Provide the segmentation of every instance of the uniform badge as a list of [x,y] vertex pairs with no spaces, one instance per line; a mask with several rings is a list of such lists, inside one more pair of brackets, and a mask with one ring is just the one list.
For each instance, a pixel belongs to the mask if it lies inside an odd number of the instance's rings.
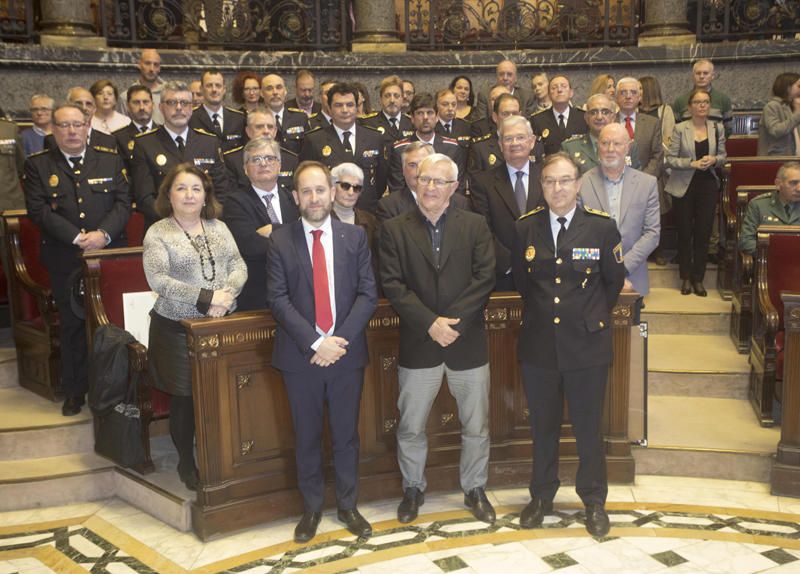
[[49,183],[50,187],[57,187],[59,183],[59,179],[57,175],[56,174],[52,174],[49,179]]
[[614,256],[616,261],[618,264],[622,264],[624,260],[621,241],[613,249]]
[[496,155],[494,154],[490,154],[488,160],[490,164],[490,165],[494,165],[496,163],[497,159]]
[[383,126],[378,126],[376,129],[382,134],[384,134],[386,130],[385,129]]
[[332,148],[329,146],[327,145],[323,147],[322,151],[322,155],[325,157],[326,157],[330,156],[332,152]]
[[531,245],[526,248],[525,255],[525,257],[526,261],[530,262],[534,260],[536,252],[534,246]]
[[127,146],[129,151],[133,151],[135,146],[135,143],[133,139],[132,139],[128,142],[128,146]]
[[574,157],[579,158],[580,158],[581,154],[580,152],[574,152]]
[[542,138],[546,138],[549,136],[550,132],[548,128],[545,128],[542,133]]
[[158,154],[156,157],[155,162],[156,160],[157,165],[162,166],[166,165],[167,161],[166,156],[163,154]]

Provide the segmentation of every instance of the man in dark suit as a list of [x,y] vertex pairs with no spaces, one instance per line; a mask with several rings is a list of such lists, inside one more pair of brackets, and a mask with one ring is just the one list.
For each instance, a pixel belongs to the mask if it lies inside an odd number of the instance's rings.
[[585,526],[591,536],[602,537],[608,534],[610,523],[604,507],[607,494],[607,481],[602,424],[608,368],[612,358],[611,313],[623,284],[625,276],[620,235],[613,221],[603,212],[577,207],[578,168],[568,155],[560,153],[546,157],[542,165],[542,188],[547,206],[535,209],[517,222],[512,253],[513,277],[524,302],[523,320],[518,340],[518,354],[531,419],[533,438],[533,474],[530,486],[532,499],[519,516],[523,529],[541,526],[545,515],[552,512],[553,500],[559,487],[558,470],[559,442],[563,410],[562,397],[566,398],[579,456],[576,489],[585,506]]
[[[248,140],[266,136],[271,139],[276,139],[277,129],[273,113],[261,106],[247,113],[245,133]],[[244,145],[223,153],[227,177],[232,190],[249,187],[250,182],[245,171],[245,164],[243,155]],[[294,170],[298,163],[298,156],[290,150],[280,146],[280,165],[279,182],[290,191],[292,187]]]
[[484,308],[493,287],[495,262],[491,234],[484,219],[478,215],[449,206],[449,202],[457,188],[457,168],[453,160],[442,154],[432,154],[421,162],[418,179],[418,208],[383,223],[380,244],[381,283],[385,294],[400,318],[399,381],[398,405],[400,417],[397,433],[398,460],[403,478],[404,497],[398,508],[398,521],[407,523],[417,517],[419,507],[424,501],[427,440],[425,432],[428,415],[446,374],[450,392],[457,401],[462,430],[460,481],[465,504],[478,520],[494,523],[495,512],[485,493],[490,449],[488,424],[489,382],[488,347],[484,322]]
[[[471,134],[474,140],[478,139],[491,134],[496,134],[497,130],[497,125],[493,118],[491,112],[487,116],[471,122]],[[488,108],[490,111],[495,109],[495,101],[503,94],[510,94],[509,89],[502,85],[496,85],[490,89],[489,94]]]
[[436,153],[442,153],[452,158],[458,167],[459,183],[460,192],[464,193],[464,187],[467,153],[455,140],[436,133],[435,128],[438,120],[433,95],[426,93],[416,94],[411,103],[411,121],[415,128],[414,136],[397,141],[391,149],[389,167],[389,190],[393,192],[404,188],[405,183],[403,174],[401,153],[405,147],[416,141],[421,141],[432,145]]
[[357,124],[356,102],[358,98],[357,91],[351,84],[334,84],[327,93],[328,102],[332,115],[332,125],[326,128],[315,130],[307,134],[299,157],[301,161],[312,160],[320,162],[331,168],[341,163],[350,162],[357,164],[364,172],[364,189],[358,201],[358,207],[374,214],[378,200],[385,192],[388,173],[387,154],[383,135],[372,129]]
[[337,517],[356,536],[369,537],[373,530],[356,508],[357,499],[359,450],[358,421],[364,370],[368,357],[365,329],[377,305],[376,289],[365,231],[359,227],[333,220],[330,216],[334,190],[328,168],[317,162],[302,162],[296,171],[294,197],[299,206],[301,219],[273,231],[268,244],[268,298],[272,314],[278,324],[271,364],[282,372],[293,417],[298,486],[304,500],[305,511],[295,530],[294,537],[297,543],[307,542],[315,536],[324,503],[324,477],[322,459],[322,431],[325,404],[327,404],[336,480]]
[[132,139],[140,133],[144,133],[158,127],[152,120],[153,112],[153,104],[152,95],[148,87],[135,85],[127,90],[127,108],[131,123],[124,127],[114,131],[112,135],[116,138],[118,151],[130,170],[131,151],[133,148]]
[[[510,93],[517,96],[521,103],[526,116],[534,113],[535,101],[530,91],[517,85],[517,68],[515,63],[508,60],[503,60],[496,66],[496,85],[502,85],[506,87]],[[490,113],[491,109],[486,93],[482,92],[478,94],[477,107],[478,115],[482,117],[488,117]]]
[[[469,175],[471,180],[481,174],[494,168],[503,159],[498,140],[498,130],[474,139],[469,151],[468,162]],[[494,101],[491,117],[492,123],[496,128],[505,118],[520,114],[520,104],[516,96],[506,93],[501,93]]]
[[530,157],[536,141],[527,118],[520,116],[511,116],[500,123],[500,146],[504,160],[495,168],[478,176],[474,181],[471,198],[475,211],[484,215],[493,234],[496,259],[496,280],[495,291],[514,291],[514,284],[511,274],[511,252],[514,236],[514,223],[519,217],[544,203],[540,180],[540,164],[531,161]]
[[305,113],[310,117],[320,112],[322,108],[320,102],[314,100],[314,93],[316,81],[313,73],[307,69],[302,69],[297,71],[295,78],[295,97],[286,102],[287,107],[299,109]]
[[[418,168],[423,159],[435,152],[432,145],[420,141],[416,141],[404,147],[401,155],[403,175],[405,187],[386,195],[379,200],[375,215],[379,223],[383,222],[408,211],[417,209],[417,182]],[[469,199],[461,194],[456,194],[449,199],[451,204],[461,209],[471,210]]]
[[287,92],[283,78],[276,74],[269,74],[262,77],[261,88],[262,97],[266,105],[274,114],[278,131],[277,139],[281,145],[298,154],[304,138],[309,129],[309,118],[302,110],[285,106]]
[[80,252],[87,250],[126,246],[124,231],[130,212],[129,191],[123,161],[114,149],[87,147],[87,132],[89,124],[82,110],[73,104],[59,106],[53,113],[53,133],[57,148],[33,154],[26,162],[24,180],[25,197],[30,218],[41,230],[42,243],[40,257],[48,272],[60,320],[59,334],[61,349],[61,386],[65,399],[62,409],[64,417],[80,413],[88,386],[88,358],[84,319],[76,314],[72,306],[74,275],[81,267]]
[[471,132],[471,124],[463,119],[456,117],[456,111],[457,105],[455,93],[448,88],[436,92],[436,101],[438,121],[435,125],[435,132],[449,138],[455,139],[464,150],[468,153],[472,139]]
[[560,151],[561,143],[568,138],[576,134],[584,134],[588,132],[588,127],[585,121],[583,110],[572,106],[570,102],[574,94],[568,78],[559,74],[551,79],[549,85],[549,93],[552,107],[538,112],[529,117],[536,138],[543,142],[545,154],[552,154]]
[[[91,120],[96,110],[96,106],[94,98],[90,92],[85,88],[76,86],[69,89],[67,95],[67,102],[75,105],[82,110],[88,123],[87,134],[87,139],[88,147],[93,148],[100,147],[110,150],[115,150],[117,145],[114,136],[104,133],[91,127]],[[45,135],[43,147],[46,150],[56,149],[57,145],[53,133]]]
[[214,68],[203,71],[201,78],[201,87],[203,94],[203,104],[193,109],[189,127],[197,129],[201,129],[216,136],[220,141],[220,146],[224,152],[244,144],[245,114],[240,110],[223,106],[223,102],[226,91],[223,74]]
[[299,216],[290,188],[280,177],[281,169],[281,148],[277,142],[267,137],[259,137],[250,140],[243,150],[243,168],[249,184],[230,194],[226,202],[223,217],[235,240],[248,269],[248,278],[237,300],[237,309],[243,311],[264,309],[268,306],[265,289],[267,281],[267,249],[268,239],[273,231],[282,225],[296,220]]
[[219,140],[215,136],[200,129],[191,129],[188,125],[192,114],[191,93],[186,84],[181,82],[167,82],[163,88],[160,106],[165,123],[156,129],[134,137],[131,164],[131,176],[137,210],[144,214],[146,227],[160,219],[153,207],[162,181],[173,167],[184,162],[189,162],[207,172],[212,178],[217,198],[224,201],[228,187]]
[[403,97],[402,87],[403,83],[399,76],[393,75],[382,79],[380,86],[380,94],[381,110],[366,115],[358,119],[361,124],[377,130],[386,136],[388,144],[391,145],[395,142],[413,135],[414,127],[409,118],[401,112]]

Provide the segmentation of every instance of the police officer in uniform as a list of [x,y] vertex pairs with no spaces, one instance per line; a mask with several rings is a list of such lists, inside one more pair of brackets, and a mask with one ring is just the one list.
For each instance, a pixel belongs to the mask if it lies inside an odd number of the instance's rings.
[[115,148],[87,147],[88,122],[80,108],[66,103],[53,112],[53,132],[57,147],[30,156],[25,166],[24,184],[28,213],[31,219],[42,231],[41,260],[48,271],[56,305],[59,311],[61,356],[61,384],[65,400],[61,410],[64,417],[80,413],[88,387],[87,348],[84,319],[77,316],[71,306],[73,275],[81,266],[81,251],[125,246],[127,242],[124,233],[130,210],[129,188],[122,159]]
[[546,157],[542,165],[542,188],[547,207],[541,206],[517,220],[511,258],[514,281],[524,300],[523,318],[518,340],[518,357],[531,418],[533,438],[533,475],[530,486],[532,499],[519,516],[522,528],[540,527],[545,515],[552,512],[553,500],[559,487],[558,470],[559,440],[563,409],[562,402],[565,397],[580,457],[575,489],[586,507],[585,524],[590,535],[601,537],[608,533],[610,525],[604,506],[607,495],[606,461],[602,429],[603,409],[608,370],[612,357],[611,311],[623,286],[625,276],[620,235],[614,221],[605,213],[577,206],[578,186],[578,168],[566,154],[558,153]]
[[414,127],[409,118],[401,112],[403,97],[402,87],[403,83],[399,76],[393,75],[383,79],[380,85],[380,94],[381,110],[367,114],[359,119],[360,124],[374,129],[385,135],[389,146],[397,141],[411,136],[414,132]]
[[190,122],[190,127],[214,134],[219,140],[223,152],[242,145],[245,127],[245,114],[240,110],[225,106],[223,102],[226,91],[223,74],[218,70],[210,69],[204,71],[201,77],[201,89],[203,93],[203,104],[194,108]]
[[782,164],[777,173],[775,181],[776,190],[759,196],[751,200],[748,204],[739,237],[739,249],[755,256],[757,247],[757,230],[759,225],[795,225],[800,226],[800,162],[793,161]]
[[[247,113],[245,132],[248,140],[252,140],[265,136],[271,139],[276,139],[277,128],[273,113],[265,108],[260,107]],[[223,153],[224,159],[229,184],[232,190],[237,190],[250,187],[250,180],[245,173],[244,146],[240,146]],[[280,184],[290,190],[293,188],[293,175],[298,163],[298,158],[297,154],[283,147],[280,147],[280,171],[278,177]]]
[[313,160],[324,164],[330,169],[342,163],[356,163],[364,172],[364,186],[356,207],[374,214],[379,200],[385,192],[388,173],[387,151],[384,136],[375,130],[359,125],[356,121],[357,113],[356,104],[358,96],[356,88],[350,84],[340,83],[332,86],[327,93],[328,103],[332,116],[332,125],[326,128],[314,130],[307,134],[299,157],[300,161]]
[[456,111],[457,105],[455,93],[448,88],[436,92],[436,105],[438,120],[435,126],[436,133],[456,140],[461,147],[468,153],[472,142],[471,127],[470,122],[456,117]]
[[150,131],[158,127],[152,118],[154,109],[151,90],[145,86],[135,85],[127,90],[127,109],[131,121],[128,125],[116,130],[112,134],[116,139],[118,148],[128,168],[130,168],[131,151],[134,145],[132,141],[136,135]]
[[276,74],[268,74],[262,78],[262,97],[266,105],[274,114],[277,126],[277,139],[281,145],[298,154],[304,138],[309,129],[309,118],[304,111],[286,106],[287,92],[283,78]]
[[131,176],[137,210],[144,214],[146,228],[159,219],[154,207],[155,200],[162,181],[173,167],[184,162],[190,162],[211,176],[217,198],[223,202],[228,189],[222,154],[217,137],[200,129],[190,129],[189,124],[192,113],[192,93],[184,82],[167,82],[162,91],[162,98],[159,105],[165,121],[163,125],[152,131],[134,137],[131,164]]

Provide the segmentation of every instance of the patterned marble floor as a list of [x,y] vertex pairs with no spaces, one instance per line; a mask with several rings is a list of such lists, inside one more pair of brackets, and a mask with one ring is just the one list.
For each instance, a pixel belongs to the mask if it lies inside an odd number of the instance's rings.
[[526,489],[497,490],[489,493],[498,510],[498,521],[492,527],[476,521],[461,506],[460,493],[430,494],[418,520],[406,526],[393,519],[397,500],[365,505],[360,509],[375,527],[375,535],[367,540],[353,538],[327,512],[314,541],[304,547],[291,542],[294,520],[275,522],[203,544],[192,534],[179,532],[119,500],[0,514],[0,574],[107,572],[111,574],[150,573],[154,574],[231,572],[254,574],[303,572],[411,573],[415,574],[468,573],[656,573],[800,573],[800,500],[770,496],[766,484],[716,480],[639,476],[635,485],[611,486],[608,507],[613,527],[607,539],[593,540],[583,529],[583,513],[573,491],[565,487],[558,495],[555,515],[547,518],[542,529],[523,530],[518,527],[518,513],[527,500]]

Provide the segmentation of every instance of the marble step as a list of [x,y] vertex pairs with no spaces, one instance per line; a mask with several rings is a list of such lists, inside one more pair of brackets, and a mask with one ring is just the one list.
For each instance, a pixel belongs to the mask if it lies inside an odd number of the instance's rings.
[[[663,287],[677,290],[680,286],[679,273],[677,264],[669,264],[665,266],[659,266],[649,261],[648,266],[648,273],[651,290],[653,287],[659,288]],[[703,282],[710,294],[712,290],[716,292],[717,270],[717,266],[709,264],[706,268],[706,272]]]
[[675,373],[695,377],[699,375],[711,374],[716,375],[720,374],[737,375],[750,373],[748,357],[737,352],[728,335],[660,334],[650,333],[648,339],[648,372]]
[[708,297],[703,298],[695,295],[683,296],[676,288],[654,287],[645,299],[645,307],[642,312],[641,319],[648,322],[648,329],[651,334],[709,334],[724,335],[729,332],[730,322],[731,302],[722,300],[716,290],[708,290]]
[[648,375],[648,393],[652,396],[679,396],[735,399],[744,400],[748,398],[749,378],[749,373],[734,373],[700,374],[689,372],[672,372],[650,371]]
[[5,511],[54,506],[104,499],[113,496],[115,492],[114,465],[110,461],[92,453],[83,453],[33,459],[0,462],[0,511]]
[[12,347],[0,347],[0,389],[18,387],[18,375],[16,357],[16,350]]

